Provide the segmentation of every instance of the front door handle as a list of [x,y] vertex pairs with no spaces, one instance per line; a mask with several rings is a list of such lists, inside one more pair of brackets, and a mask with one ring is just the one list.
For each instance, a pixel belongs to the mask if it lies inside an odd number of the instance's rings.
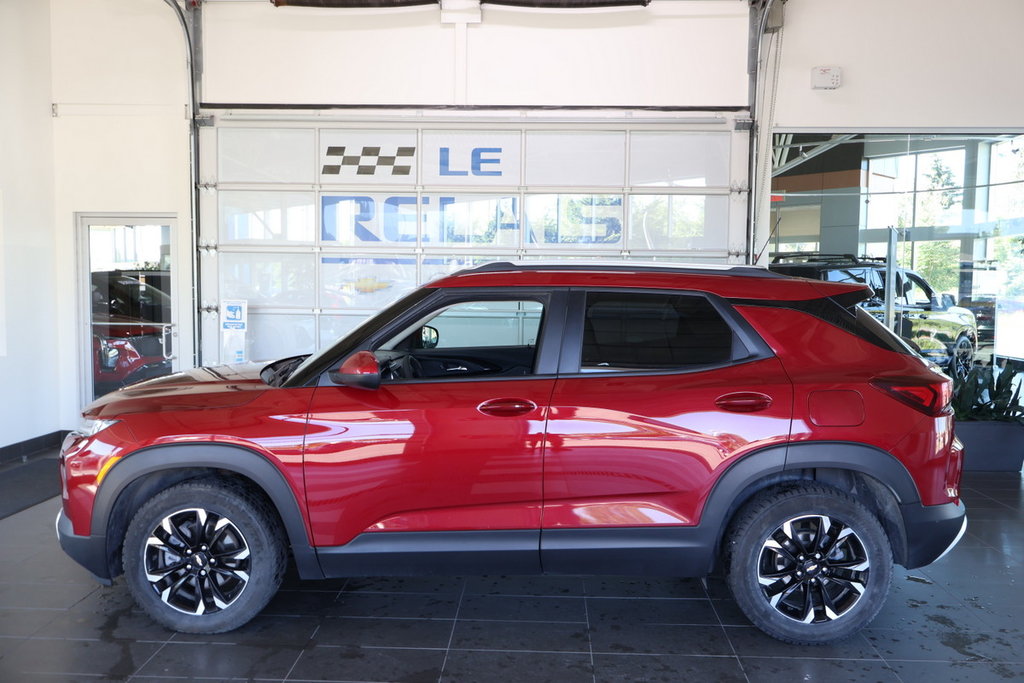
[[764,394],[756,392],[734,392],[720,396],[715,400],[715,404],[720,408],[727,411],[744,413],[761,411],[766,409],[772,405],[772,398]]
[[531,401],[523,399],[511,398],[500,398],[486,401],[478,406],[478,411],[487,415],[502,417],[508,417],[521,416],[529,413],[536,409],[537,405]]

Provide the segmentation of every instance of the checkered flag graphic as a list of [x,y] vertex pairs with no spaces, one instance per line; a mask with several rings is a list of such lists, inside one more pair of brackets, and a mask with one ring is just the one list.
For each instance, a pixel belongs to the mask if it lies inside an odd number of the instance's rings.
[[340,175],[343,167],[355,167],[355,174],[362,176],[372,176],[377,174],[378,169],[382,169],[380,175],[385,175],[384,169],[390,168],[390,176],[409,176],[412,168],[412,161],[415,154],[415,147],[398,147],[394,155],[381,155],[381,147],[362,146],[360,154],[353,149],[343,146],[329,146],[326,153],[331,162],[340,157],[339,164],[325,164],[322,169],[322,175]]

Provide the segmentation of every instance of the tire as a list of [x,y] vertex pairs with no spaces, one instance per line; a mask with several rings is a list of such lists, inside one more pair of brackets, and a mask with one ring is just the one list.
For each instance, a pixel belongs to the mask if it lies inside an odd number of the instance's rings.
[[866,626],[880,612],[891,583],[893,561],[890,543],[876,516],[852,496],[828,486],[810,482],[766,491],[747,504],[736,517],[725,543],[727,580],[736,601],[753,624],[772,637],[790,643],[804,645],[823,644],[848,637]]
[[959,382],[964,381],[974,365],[975,351],[974,344],[968,336],[962,334],[957,338],[951,351],[948,372],[951,378]]
[[140,507],[132,519],[125,537],[122,553],[126,582],[136,602],[156,621],[173,630],[190,633],[220,633],[240,627],[262,610],[277,591],[284,573],[287,557],[282,526],[269,504],[243,487],[228,481],[205,479],[187,481],[162,491]]

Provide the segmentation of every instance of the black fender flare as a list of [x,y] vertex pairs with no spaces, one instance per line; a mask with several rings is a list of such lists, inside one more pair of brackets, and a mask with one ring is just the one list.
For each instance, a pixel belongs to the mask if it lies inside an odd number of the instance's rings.
[[[264,492],[275,507],[283,523],[300,576],[312,579],[324,578],[308,534],[301,505],[281,471],[269,459],[255,451],[237,445],[204,443],[200,444],[172,444],[149,447],[127,455],[112,467],[101,484],[94,500],[91,532],[93,536],[106,536],[111,524],[111,515],[123,493],[134,483],[148,475],[177,470],[214,469],[228,471],[250,480]],[[121,539],[107,538],[108,556],[116,549]]]
[[916,485],[905,465],[889,452],[868,445],[851,442],[838,442],[814,441],[790,444],[786,460],[786,469],[825,468],[852,470],[872,477],[888,487],[895,496],[898,504],[920,503],[920,496]]
[[[897,507],[919,502],[918,490],[907,468],[891,454],[878,448],[853,442],[810,441],[771,446],[742,457],[719,478],[708,497],[703,509],[699,526],[707,534],[705,538],[715,549],[712,557],[717,558],[728,526],[737,510],[758,491],[768,486],[805,478],[801,471],[822,469],[851,471],[871,477],[889,490]],[[901,523],[898,532],[903,534]]]

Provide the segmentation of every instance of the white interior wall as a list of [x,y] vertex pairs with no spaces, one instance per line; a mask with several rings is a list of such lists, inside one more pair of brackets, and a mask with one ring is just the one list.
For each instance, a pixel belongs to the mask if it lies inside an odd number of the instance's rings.
[[661,106],[747,106],[748,91],[746,67],[749,14],[746,0],[655,0],[648,6],[598,10],[531,10],[484,5],[477,24],[444,23],[438,5],[396,9],[319,9],[212,0],[204,3],[204,102],[216,103],[388,105]]
[[[782,60],[773,127],[786,130],[957,129],[1021,130],[1024,126],[1024,90],[1021,86],[1019,49],[1021,29],[1024,25],[1024,3],[1019,0],[986,0],[980,4],[953,0],[789,0],[785,5],[785,26],[782,39]],[[834,90],[812,90],[810,80],[812,66],[831,65],[842,67],[842,86]]]
[[[85,372],[79,340],[79,326],[84,324],[78,302],[78,244],[76,238],[76,215],[82,213],[105,214],[159,213],[177,216],[181,234],[175,258],[179,276],[191,281],[188,231],[190,227],[188,90],[183,33],[173,11],[161,0],[50,0],[51,18],[49,39],[52,49],[53,154],[53,212],[52,229],[57,295],[55,309],[59,395],[56,400],[34,408],[51,414],[59,429],[76,426],[82,404],[80,386]],[[191,334],[187,319],[184,334]],[[22,0],[22,4],[38,4],[31,0]]]
[[0,69],[0,192],[0,407],[0,447],[56,431],[62,426],[53,407],[59,394],[60,379],[55,359],[58,354],[56,301],[62,285],[54,255],[55,245],[53,202],[53,153],[50,105],[49,3],[26,1],[0,3],[0,64],[19,66]]

